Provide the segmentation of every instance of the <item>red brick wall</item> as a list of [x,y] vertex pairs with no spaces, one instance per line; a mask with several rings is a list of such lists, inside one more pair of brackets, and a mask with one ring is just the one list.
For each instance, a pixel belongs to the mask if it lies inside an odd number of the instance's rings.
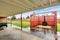
[[[42,25],[42,22],[44,22],[44,16],[37,16],[33,14],[30,16],[30,26]],[[56,26],[57,24],[57,12],[56,11],[52,11],[52,13],[53,15],[48,16],[50,15],[45,16],[46,18],[45,19],[49,26]]]
[[[40,25],[42,25],[42,22],[44,22],[44,16],[38,16],[40,17],[36,16],[32,16],[30,19],[30,23],[31,21],[30,25],[32,26],[36,25],[35,26],[39,24]],[[47,23],[49,24],[47,25],[54,26],[55,21],[54,16],[46,16],[46,18],[45,18]]]
[[57,22],[60,22],[60,19],[57,19]]
[[[45,18],[47,23],[49,23],[47,24],[53,26],[54,24],[54,16],[46,16],[46,18]],[[44,20],[44,16],[41,16],[39,19],[39,24],[43,24],[42,23]]]
[[6,18],[4,17],[0,17],[0,22],[6,22]]

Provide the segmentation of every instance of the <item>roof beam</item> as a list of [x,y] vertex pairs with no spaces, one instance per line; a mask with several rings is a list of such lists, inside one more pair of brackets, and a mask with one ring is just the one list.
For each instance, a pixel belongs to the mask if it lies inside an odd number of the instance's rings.
[[[8,4],[14,5],[22,9],[24,9],[26,8],[22,5],[18,5],[18,4],[11,1],[3,0],[1,1],[4,2]],[[22,6],[23,6],[23,7],[22,8]]]
[[44,5],[41,0],[39,0],[42,7],[44,7]]
[[50,7],[52,3],[52,0],[48,0],[50,1]]
[[28,8],[29,8],[29,5],[26,5],[26,3],[24,3],[18,0],[14,0],[12,1],[18,4],[23,7]]

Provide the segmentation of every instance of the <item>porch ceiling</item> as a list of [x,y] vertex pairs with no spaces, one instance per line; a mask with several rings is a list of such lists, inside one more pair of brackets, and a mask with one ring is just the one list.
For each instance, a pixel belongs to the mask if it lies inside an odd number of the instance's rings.
[[53,6],[59,4],[60,4],[60,0],[0,0],[0,17],[6,17],[11,15],[15,15],[16,14],[25,12],[30,11],[37,9],[42,8]]

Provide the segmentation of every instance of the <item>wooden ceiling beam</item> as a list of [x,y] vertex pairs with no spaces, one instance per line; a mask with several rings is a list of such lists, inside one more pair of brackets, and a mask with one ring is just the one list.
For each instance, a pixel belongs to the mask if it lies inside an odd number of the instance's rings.
[[52,0],[48,0],[50,1],[50,7],[52,3]]
[[44,7],[44,5],[41,0],[39,0],[42,7]]

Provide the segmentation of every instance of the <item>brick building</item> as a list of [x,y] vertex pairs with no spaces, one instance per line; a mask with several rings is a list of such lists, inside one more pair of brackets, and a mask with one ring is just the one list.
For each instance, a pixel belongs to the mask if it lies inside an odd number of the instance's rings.
[[0,17],[0,22],[6,22],[6,17]]
[[60,19],[57,19],[57,22],[60,22]]

